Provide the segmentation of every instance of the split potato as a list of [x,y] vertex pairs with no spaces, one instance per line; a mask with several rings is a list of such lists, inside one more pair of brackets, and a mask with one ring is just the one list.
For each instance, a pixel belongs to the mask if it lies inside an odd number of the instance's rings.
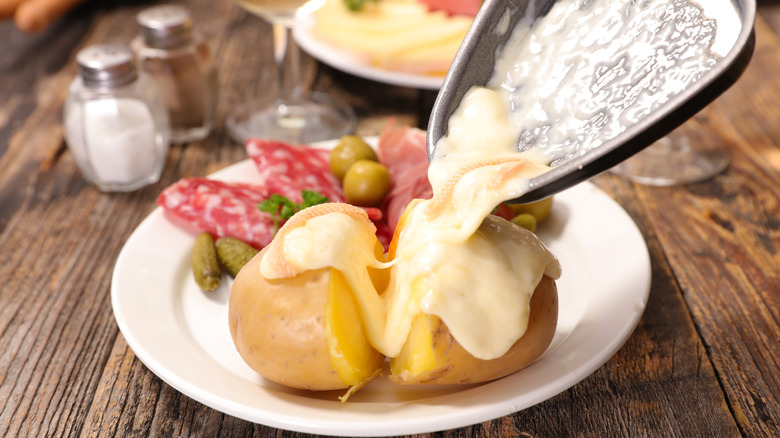
[[229,327],[235,345],[243,360],[255,371],[266,378],[289,387],[312,390],[330,390],[361,386],[378,375],[385,358],[371,346],[366,337],[355,300],[349,286],[341,273],[332,268],[307,271],[294,277],[278,280],[266,280],[260,273],[260,264],[268,249],[264,249],[239,272],[232,286],[229,302]]
[[[463,348],[450,332],[445,323],[438,316],[421,313],[414,317],[409,335],[400,353],[390,360],[389,381],[400,384],[467,384],[485,382],[506,376],[522,369],[536,361],[546,350],[552,341],[557,327],[558,313],[558,298],[555,280],[547,276],[542,276],[531,297],[527,329],[505,354],[498,358],[489,360],[478,359]],[[388,253],[388,259],[395,259],[399,236],[409,220],[409,213],[420,200],[414,200],[399,219]],[[514,227],[505,221],[504,232],[511,233]],[[499,219],[493,223],[500,224],[504,223]]]
[[507,353],[497,359],[483,360],[476,358],[466,351],[453,337],[446,326],[437,316],[418,314],[413,321],[410,335],[400,354],[390,361],[390,381],[401,384],[464,384],[485,382],[506,376],[528,366],[540,357],[550,345],[556,330],[558,311],[557,287],[551,278],[544,276],[535,290],[530,301],[530,312],[528,326],[524,335],[516,341]]
[[[361,313],[356,292],[369,292],[381,300],[392,300],[393,294],[386,294],[386,290],[393,285],[393,267],[378,269],[357,262],[350,270],[365,265],[371,280],[361,284],[361,291],[353,291],[343,272],[331,267],[304,271],[276,280],[262,276],[260,266],[264,257],[270,253],[270,245],[252,259],[238,274],[232,286],[229,303],[230,332],[238,352],[251,368],[266,378],[289,387],[312,390],[332,390],[350,388],[343,400],[384,371],[390,381],[400,384],[465,384],[485,382],[506,376],[530,365],[544,353],[552,341],[557,326],[558,306],[557,290],[554,279],[544,274],[530,296],[528,322],[525,332],[501,357],[485,360],[473,356],[452,335],[444,322],[436,316],[420,313],[411,318],[411,328],[399,348],[390,354],[381,337],[375,346],[367,334],[369,325],[376,334],[377,323],[383,325],[388,321],[376,321]],[[505,240],[512,239],[511,233],[530,233],[502,219],[495,218],[488,221],[495,229],[491,232]],[[399,220],[386,258],[395,259],[400,233],[409,223],[408,209]],[[377,261],[385,260],[382,247],[376,242],[373,254]],[[386,365],[384,353],[392,355]],[[375,311],[372,317],[382,317]]]

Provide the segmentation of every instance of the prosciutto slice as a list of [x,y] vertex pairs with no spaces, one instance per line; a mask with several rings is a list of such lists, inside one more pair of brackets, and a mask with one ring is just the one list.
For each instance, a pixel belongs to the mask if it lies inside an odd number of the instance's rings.
[[389,170],[393,183],[393,187],[383,202],[382,209],[384,211],[386,228],[389,228],[391,236],[397,224],[401,214],[412,199],[428,199],[432,197],[432,189],[427,177],[428,163],[426,144],[426,132],[420,129],[400,126],[396,127],[393,123],[387,125],[380,136],[378,146],[378,153],[380,160]]

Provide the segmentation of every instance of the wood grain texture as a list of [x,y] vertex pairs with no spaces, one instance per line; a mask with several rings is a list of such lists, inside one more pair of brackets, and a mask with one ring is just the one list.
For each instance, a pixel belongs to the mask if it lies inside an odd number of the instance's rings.
[[[181,2],[189,7],[199,28],[215,46],[220,76],[219,121],[214,133],[204,140],[171,148],[161,182],[130,194],[101,194],[84,182],[62,139],[61,113],[67,87],[76,73],[72,58],[81,47],[99,42],[127,42],[136,34],[134,15],[148,3],[128,0],[111,6],[84,6],[41,36],[18,35],[8,22],[0,26],[0,200],[0,436],[307,437],[231,417],[188,398],[160,380],[137,359],[116,326],[110,304],[110,280],[116,258],[128,236],[153,208],[157,193],[181,177],[205,175],[247,157],[242,147],[230,141],[221,122],[230,111],[250,101],[249,96],[272,97],[275,84],[269,26],[226,1],[190,0]],[[733,160],[727,171],[712,180],[683,187],[655,188],[633,184],[608,172],[593,181],[620,203],[636,223],[647,242],[652,263],[652,288],[646,310],[635,332],[615,356],[581,383],[534,407],[482,424],[418,436],[423,437],[526,437],[609,436],[658,437],[727,436],[772,437],[780,430],[780,273],[780,75],[780,6],[764,1],[756,27],[758,44],[751,65],[735,86],[677,130],[695,141],[727,145]],[[425,128],[436,93],[374,83],[324,66],[304,56],[304,73],[312,88],[326,91],[353,106],[359,117],[357,133],[374,136],[389,122]]]
[[[740,425],[741,432],[749,436],[773,436],[780,425],[780,376],[774,371],[780,363],[780,275],[777,268],[780,264],[780,228],[778,204],[780,200],[780,165],[768,159],[780,149],[780,127],[776,122],[780,107],[776,99],[766,100],[753,98],[777,93],[778,81],[765,79],[775,77],[780,65],[776,55],[780,48],[777,37],[760,18],[756,27],[759,38],[754,61],[736,85],[680,130],[691,136],[710,130],[714,135],[706,141],[720,141],[730,149],[732,160],[730,168],[723,174],[706,183],[691,185],[685,190],[642,190],[639,194],[646,205],[658,204],[650,216],[713,363]],[[745,112],[743,102],[751,102],[753,110]]]

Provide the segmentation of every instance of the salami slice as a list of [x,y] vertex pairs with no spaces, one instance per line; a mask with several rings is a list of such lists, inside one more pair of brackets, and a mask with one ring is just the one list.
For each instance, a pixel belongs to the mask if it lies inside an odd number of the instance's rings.
[[263,187],[255,185],[239,183],[230,183],[203,178],[185,178],[167,188],[159,195],[157,202],[165,211],[199,231],[206,231],[218,237],[234,237],[260,249],[267,245],[273,237],[273,221],[270,215],[257,209],[257,204],[269,197],[269,192]]
[[326,150],[303,146],[293,146],[280,141],[252,139],[246,142],[245,147],[248,154],[255,164],[260,174],[260,184],[267,189],[269,193],[277,193],[297,202],[301,202],[301,190],[311,190],[319,192],[326,196],[333,202],[343,202],[344,198],[340,183],[331,173],[329,165],[330,150]]
[[[210,232],[217,237],[229,236],[242,240],[259,249],[270,243],[273,236],[274,224],[270,214],[258,210],[258,204],[273,194],[282,195],[297,203],[302,201],[301,190],[312,190],[324,194],[333,202],[345,202],[340,183],[329,170],[329,150],[289,145],[280,141],[251,140],[246,143],[246,150],[258,169],[260,184],[229,183],[203,178],[185,178],[164,190],[156,202],[170,214],[178,218],[197,230]],[[383,217],[383,211],[377,208],[364,208],[372,221],[379,222]]]
[[[330,169],[330,150],[305,146],[296,146],[276,140],[251,139],[245,143],[246,151],[255,164],[260,175],[261,185],[266,188],[269,193],[276,193],[287,197],[295,202],[302,202],[301,191],[306,190],[316,191],[328,197],[331,202],[345,202],[341,184],[333,175]],[[365,210],[372,221],[380,221],[383,217],[382,209],[366,207]]]

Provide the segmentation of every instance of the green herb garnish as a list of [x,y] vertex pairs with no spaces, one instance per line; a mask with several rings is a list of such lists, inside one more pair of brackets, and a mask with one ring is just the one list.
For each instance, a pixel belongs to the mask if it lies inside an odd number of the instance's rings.
[[287,220],[300,210],[311,206],[329,202],[329,198],[321,193],[310,190],[301,190],[303,202],[296,203],[284,196],[277,194],[273,194],[267,199],[258,204],[259,210],[271,214],[274,224],[274,235],[278,232],[279,225],[282,220]]
[[299,210],[315,205],[326,203],[330,201],[328,197],[319,192],[308,190],[302,190],[302,196],[303,202],[298,205]]
[[359,11],[364,5],[366,3],[369,1],[377,1],[375,0],[344,0],[345,3],[349,10],[354,11]]

